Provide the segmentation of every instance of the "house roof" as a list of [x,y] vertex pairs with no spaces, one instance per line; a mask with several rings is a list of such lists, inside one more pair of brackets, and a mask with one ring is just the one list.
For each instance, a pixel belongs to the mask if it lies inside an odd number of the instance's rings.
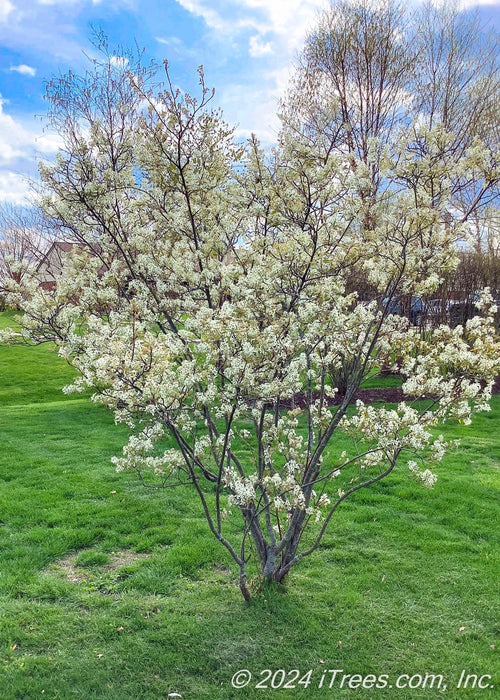
[[61,251],[66,252],[70,252],[72,249],[76,244],[72,242],[57,241],[53,243],[51,247],[59,248]]
[[45,262],[46,264],[50,258],[51,253],[54,251],[62,253],[69,253],[73,248],[77,244],[73,242],[63,241],[54,241],[50,246],[47,251],[40,260],[36,267],[37,272]]

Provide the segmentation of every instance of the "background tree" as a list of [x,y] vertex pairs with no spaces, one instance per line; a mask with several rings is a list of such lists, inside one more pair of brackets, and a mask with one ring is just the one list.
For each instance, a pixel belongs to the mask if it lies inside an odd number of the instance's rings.
[[5,204],[0,207],[0,298],[4,300],[11,284],[21,282],[28,268],[34,269],[43,258],[50,244],[56,235],[54,228],[37,207],[17,207]]
[[[498,38],[494,33],[485,34],[477,14],[460,12],[457,4],[428,2],[417,10],[397,0],[359,0],[353,3],[346,0],[335,0],[321,16],[316,27],[306,39],[289,92],[281,106],[283,119],[288,127],[305,138],[314,150],[320,142],[326,158],[329,153],[345,154],[352,169],[360,159],[368,169],[369,177],[364,178],[358,196],[365,202],[366,212],[363,224],[367,231],[375,228],[376,201],[382,199],[385,188],[395,184],[384,179],[382,164],[384,153],[391,150],[401,128],[411,143],[418,161],[435,157],[428,149],[428,142],[418,138],[418,128],[440,126],[450,137],[441,156],[455,161],[473,148],[478,139],[489,147],[491,161],[465,177],[456,171],[450,184],[449,211],[443,212],[443,220],[469,222],[468,234],[477,235],[476,218],[482,210],[498,200],[498,97],[500,84]],[[428,190],[438,203],[442,178],[437,177]]]
[[[284,124],[278,148],[266,155],[254,138],[245,148],[233,140],[233,131],[210,105],[213,97],[200,71],[200,97],[181,94],[166,75],[166,86],[154,87],[154,75],[130,55],[111,54],[103,44],[103,55],[84,76],[67,75],[49,86],[51,116],[66,144],[55,163],[40,170],[47,191],[43,209],[81,242],[53,291],[39,289],[35,279],[23,281],[14,297],[24,308],[24,337],[32,342],[55,341],[61,354],[81,373],[69,390],[93,389],[93,400],[108,407],[132,432],[122,456],[113,458],[117,468],[134,470],[147,485],[195,489],[210,529],[238,565],[241,593],[248,600],[247,569],[252,556],[261,580],[282,582],[295,564],[316,550],[335,511],[353,493],[388,476],[399,464],[429,487],[436,481],[427,464],[440,460],[449,445],[431,429],[449,417],[468,423],[473,409],[485,409],[499,363],[499,345],[494,335],[491,297],[486,292],[479,304],[485,314],[454,330],[443,326],[424,337],[377,303],[361,303],[347,288],[348,280],[364,274],[380,296],[433,292],[445,272],[456,266],[454,239],[462,233],[459,222],[443,223],[456,177],[490,177],[491,149],[478,141],[466,153],[449,152],[453,138],[440,123],[430,128],[413,124],[389,137],[382,133],[383,149],[371,135],[368,152],[328,147],[329,132],[314,139],[296,114]],[[363,381],[387,363],[400,367],[406,401],[391,409],[352,404]],[[374,166],[382,186],[373,188]]]
[[[497,209],[489,207],[480,209],[473,218],[474,225],[476,229],[476,236],[471,238],[470,243],[467,247],[463,247],[458,251],[459,264],[454,271],[445,275],[444,281],[434,295],[443,302],[442,314],[437,317],[436,322],[447,318],[452,325],[463,323],[475,313],[480,290],[488,286],[495,295],[497,302],[500,297],[500,257],[499,234],[499,215]],[[498,328],[499,316],[497,311],[496,320]]]
[[321,15],[317,26],[307,38],[287,100],[283,105],[285,120],[288,111],[301,124],[315,148],[318,138],[324,142],[325,153],[333,151],[351,154],[351,164],[359,160],[370,168],[373,191],[380,185],[379,158],[373,158],[374,138],[379,152],[393,135],[394,130],[403,123],[406,115],[405,103],[408,99],[409,76],[413,74],[416,52],[408,38],[410,30],[408,17],[402,3],[385,0],[381,3],[365,2],[352,3],[347,0],[336,1]]

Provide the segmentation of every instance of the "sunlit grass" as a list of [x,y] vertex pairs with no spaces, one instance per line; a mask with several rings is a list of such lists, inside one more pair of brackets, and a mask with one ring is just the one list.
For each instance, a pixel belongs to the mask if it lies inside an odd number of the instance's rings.
[[[245,604],[236,584],[237,573],[226,553],[209,532],[194,494],[186,488],[159,492],[144,489],[131,474],[116,474],[110,461],[126,440],[126,430],[85,397],[63,396],[60,389],[72,379],[73,371],[48,348],[0,348],[0,700],[19,698],[144,698],[156,700],[176,691],[186,698],[384,698],[498,698],[498,627],[500,440],[498,435],[500,400],[494,397],[492,412],[479,415],[470,429],[452,425],[440,430],[448,437],[462,437],[462,447],[437,467],[438,482],[431,492],[411,481],[403,469],[344,503],[332,521],[321,550],[294,568],[284,589],[269,589]],[[317,688],[324,669],[342,669],[349,674],[388,674],[392,681],[400,674],[444,673],[448,689],[444,695],[435,690]],[[256,690],[261,669],[313,670],[310,686],[286,690]],[[456,689],[461,671],[495,675],[496,689]],[[241,667],[251,670],[254,680],[246,689],[232,689],[231,676]],[[129,563],[112,568],[121,554]],[[72,581],[68,561],[76,573]]]

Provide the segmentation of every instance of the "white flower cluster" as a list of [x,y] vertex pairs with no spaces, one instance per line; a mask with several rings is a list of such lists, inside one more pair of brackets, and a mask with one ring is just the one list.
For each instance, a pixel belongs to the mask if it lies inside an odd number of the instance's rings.
[[[344,418],[340,427],[354,436],[360,436],[362,442],[370,444],[370,449],[355,460],[363,470],[394,462],[401,452],[409,452],[418,455],[430,462],[440,462],[447,450],[458,446],[460,441],[445,441],[443,435],[434,438],[431,429],[440,419],[439,410],[422,412],[402,402],[395,409],[377,408],[357,401],[357,413],[350,418]],[[429,470],[419,471],[417,464],[413,459],[408,462],[409,469],[430,488],[438,478]],[[469,405],[465,402],[468,411]]]
[[184,459],[179,450],[173,449],[166,450],[160,455],[155,456],[151,454],[155,449],[155,444],[164,436],[164,429],[159,423],[147,427],[137,435],[130,435],[128,444],[123,447],[123,457],[112,456],[111,460],[117,471],[131,470],[141,473],[146,470],[152,472],[155,476],[165,478],[171,474],[178,468],[184,466]]
[[257,475],[254,474],[247,478],[237,473],[235,469],[231,468],[224,471],[223,478],[223,483],[230,489],[231,493],[228,497],[228,505],[231,506],[233,504],[246,508],[255,502],[256,497],[255,484],[258,479]]
[[425,428],[435,422],[433,415],[429,412],[423,419],[418,410],[402,402],[395,409],[377,408],[370,405],[366,405],[359,399],[356,404],[357,413],[350,418],[345,417],[342,422],[343,429],[354,434],[361,433],[362,439],[374,441],[376,445],[376,449],[371,455],[364,458],[377,464],[385,457],[398,453],[404,448],[409,448],[415,450],[423,450],[428,445],[431,438],[431,432]]
[[418,464],[415,462],[410,460],[408,463],[408,467],[413,474],[420,480],[426,488],[432,488],[437,480],[437,476],[428,469],[421,471],[418,468]]

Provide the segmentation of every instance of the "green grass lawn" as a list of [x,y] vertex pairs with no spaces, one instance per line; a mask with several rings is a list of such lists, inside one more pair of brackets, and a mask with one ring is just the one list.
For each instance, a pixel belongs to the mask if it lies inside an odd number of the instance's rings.
[[[236,569],[207,528],[194,495],[188,490],[157,492],[142,488],[131,474],[115,474],[110,459],[126,441],[126,431],[85,397],[63,396],[60,388],[72,378],[72,371],[48,347],[0,349],[0,700],[23,698],[112,698],[116,700],[165,698],[174,691],[186,698],[360,698],[364,699],[411,698],[492,699],[500,697],[498,630],[500,439],[500,397],[494,397],[492,413],[479,415],[469,429],[451,425],[441,432],[462,438],[462,447],[437,467],[438,482],[431,492],[411,481],[403,470],[347,501],[333,519],[322,549],[293,569],[284,592],[272,589],[245,603],[236,584]],[[262,669],[313,672],[294,688],[266,689],[255,689]],[[415,685],[426,673],[443,674],[446,693],[433,688],[396,689],[397,676],[407,674]],[[386,688],[359,688],[340,687],[342,674],[387,675]],[[483,677],[484,688],[456,688],[462,671]],[[254,678],[245,689],[233,689],[230,678],[240,669],[248,669]],[[342,669],[330,689],[331,669]],[[274,683],[280,685],[283,674],[276,673]],[[295,673],[284,678],[292,685]]]

